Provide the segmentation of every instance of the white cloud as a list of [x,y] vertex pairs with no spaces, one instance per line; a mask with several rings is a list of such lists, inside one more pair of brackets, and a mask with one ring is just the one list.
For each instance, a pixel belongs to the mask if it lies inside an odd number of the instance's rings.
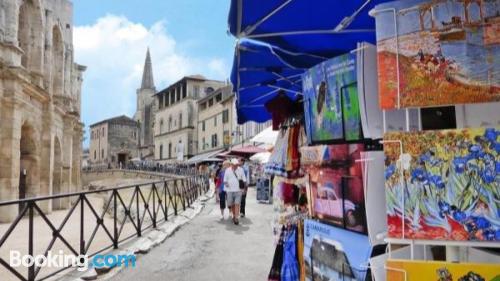
[[160,21],[149,27],[133,22],[122,16],[107,15],[97,20],[93,25],[74,27],[74,38],[75,61],[88,67],[84,75],[82,103],[83,120],[87,126],[103,119],[123,114],[130,116],[135,112],[136,98],[136,89],[140,87],[142,73],[146,50],[149,45],[152,58],[154,78],[157,91],[185,75],[196,74],[201,74],[209,78],[223,80],[227,78],[230,70],[228,62],[216,57],[192,57],[180,50],[176,41],[168,32],[164,21]]

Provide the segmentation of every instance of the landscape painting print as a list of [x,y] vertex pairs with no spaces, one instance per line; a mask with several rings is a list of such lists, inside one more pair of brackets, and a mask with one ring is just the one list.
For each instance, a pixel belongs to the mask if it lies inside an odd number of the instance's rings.
[[386,207],[388,219],[388,237],[410,239],[500,242],[500,127],[433,131],[388,133],[384,136]]
[[387,281],[414,281],[429,280],[452,281],[500,281],[500,274],[499,265],[494,263],[487,264],[485,263],[452,263],[436,261],[425,261],[397,260],[393,259],[386,262],[387,272]]
[[[376,17],[376,26],[380,105],[382,109],[392,109],[412,107],[423,107],[500,101],[500,6],[498,1],[484,0],[450,0],[446,1],[414,0],[405,0],[386,3],[376,6],[372,14]],[[394,12],[393,7],[396,11],[396,24],[394,20]]]
[[304,106],[306,129],[309,144],[335,140],[341,140],[344,138],[342,118],[342,114],[339,95],[328,90],[323,64],[320,64],[306,71],[302,78],[303,82]]

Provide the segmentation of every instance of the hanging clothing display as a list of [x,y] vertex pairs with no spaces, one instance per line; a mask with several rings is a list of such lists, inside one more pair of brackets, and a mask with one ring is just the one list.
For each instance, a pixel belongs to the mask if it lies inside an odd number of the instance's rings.
[[297,119],[292,119],[289,124],[283,128],[278,137],[273,151],[265,168],[265,172],[270,175],[274,175],[289,178],[297,178],[302,177],[300,161],[300,152],[299,147],[305,143],[306,143],[305,131],[300,123]]
[[283,263],[283,253],[284,249],[283,247],[283,243],[284,227],[280,235],[280,238],[277,244],[272,264],[269,275],[268,276],[268,281],[281,281],[281,271]]
[[299,266],[297,261],[296,250],[297,244],[296,227],[292,226],[290,230],[288,230],[286,236],[283,248],[284,248],[283,263],[281,273],[281,281],[299,281],[300,276],[299,271]]
[[274,175],[286,177],[286,170],[284,164],[288,150],[289,139],[290,131],[288,130],[281,130],[276,142],[273,152],[270,157],[268,162],[265,167],[265,172],[270,175]]
[[298,104],[292,101],[284,92],[280,92],[275,98],[269,101],[265,105],[266,110],[271,113],[272,117],[272,124],[273,130],[279,130],[281,125],[287,118],[300,112]]
[[304,255],[303,257],[304,251],[304,223],[303,221],[299,221],[297,225],[297,256],[299,268],[300,277],[299,280],[301,281],[305,281],[305,270]]

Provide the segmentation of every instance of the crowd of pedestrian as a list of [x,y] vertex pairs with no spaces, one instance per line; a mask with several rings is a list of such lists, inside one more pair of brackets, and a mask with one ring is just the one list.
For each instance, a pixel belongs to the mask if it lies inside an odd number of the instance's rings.
[[215,172],[214,179],[218,201],[220,205],[221,215],[221,219],[225,219],[225,209],[229,209],[229,216],[235,225],[239,225],[239,217],[245,217],[246,198],[250,177],[248,164],[243,160],[234,159],[224,161],[219,169]]

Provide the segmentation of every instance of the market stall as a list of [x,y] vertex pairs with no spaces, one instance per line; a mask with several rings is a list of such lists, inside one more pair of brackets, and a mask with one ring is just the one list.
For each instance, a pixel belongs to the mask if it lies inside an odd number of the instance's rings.
[[[229,17],[230,31],[235,37],[264,41],[273,58],[278,58],[283,68],[294,72],[276,76],[276,68],[260,67],[256,76],[247,65],[266,64],[265,58],[236,51],[231,79],[236,91],[239,122],[272,120],[277,139],[265,169],[266,174],[273,176],[272,185],[276,215],[273,226],[277,247],[268,280],[500,280],[500,126],[500,63],[497,59],[500,55],[500,3],[496,1],[430,1],[426,0],[382,1],[268,1],[264,4],[233,0]],[[262,46],[251,41],[244,44]]]

